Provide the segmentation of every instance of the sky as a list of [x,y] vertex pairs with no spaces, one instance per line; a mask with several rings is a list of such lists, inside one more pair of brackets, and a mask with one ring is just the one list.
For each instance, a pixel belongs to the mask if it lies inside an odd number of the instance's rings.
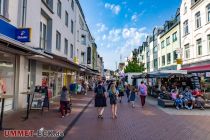
[[156,26],[161,26],[168,20],[172,19],[175,15],[177,8],[179,8],[182,0],[79,0],[82,8],[85,15],[85,18],[91,33],[95,40],[99,54],[104,58],[104,64],[106,69],[116,70],[116,64],[122,61],[125,61],[126,59],[131,53],[134,48],[137,48],[142,45],[142,42],[144,42],[147,35],[152,33],[153,28]]

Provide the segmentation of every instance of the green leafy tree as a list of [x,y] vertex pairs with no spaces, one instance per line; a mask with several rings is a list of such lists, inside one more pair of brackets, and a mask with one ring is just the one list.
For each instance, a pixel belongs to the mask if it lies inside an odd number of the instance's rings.
[[125,73],[134,72],[143,72],[145,70],[144,63],[139,62],[141,63],[139,63],[138,57],[136,56],[138,56],[138,52],[135,50],[134,49],[133,54],[132,61],[128,61],[128,65],[126,66],[124,71]]

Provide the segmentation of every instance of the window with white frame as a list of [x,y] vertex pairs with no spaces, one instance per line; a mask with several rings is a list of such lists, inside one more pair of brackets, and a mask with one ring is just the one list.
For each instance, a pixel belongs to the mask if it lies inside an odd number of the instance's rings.
[[57,30],[56,32],[56,49],[60,51],[61,45],[61,35]]
[[41,22],[40,23],[40,45],[39,43],[40,48],[44,49],[45,51],[47,47],[47,25]]
[[166,40],[166,45],[168,46],[170,43],[170,35]]
[[210,54],[210,33],[207,37],[208,47],[208,51]]
[[69,12],[65,11],[65,24],[68,28],[68,13]]
[[73,35],[74,27],[74,23],[72,19],[71,21],[71,32]]
[[184,3],[184,13],[187,13],[187,5],[188,4]]
[[196,40],[197,51],[197,55],[202,55],[202,39],[197,39],[199,40]]
[[[27,6],[27,0],[23,0],[22,2],[21,15],[21,19],[22,17],[21,21],[22,27],[25,27],[26,25],[26,20]],[[1,1],[2,0],[0,0],[0,1]]]
[[167,56],[167,64],[171,64],[171,53],[168,53]]
[[185,21],[184,21],[183,25],[183,29],[184,35],[187,35],[189,32],[188,24],[188,20],[187,20]]
[[164,48],[165,47],[165,43],[164,39],[161,43],[161,48]]
[[176,50],[174,50],[173,53],[173,57],[174,63],[178,57]]
[[188,59],[190,58],[190,51],[189,44],[187,44],[184,46],[185,50],[185,58]]
[[71,1],[71,7],[73,11],[74,9],[74,0]]
[[9,0],[0,0],[0,15],[5,17],[8,18],[9,18],[9,12],[8,14],[9,10],[8,12],[9,4]]
[[85,53],[83,52],[81,52],[81,63],[84,64],[85,62]]
[[207,12],[207,22],[210,22],[210,4],[208,4],[206,8]]
[[201,27],[201,18],[200,11],[196,13],[195,16],[195,25],[196,29],[200,27]]
[[73,57],[74,53],[74,49],[73,44],[71,44],[70,49],[70,59],[71,57],[73,60],[74,55]]
[[65,48],[64,49],[64,54],[67,55],[68,55],[68,41],[65,37],[64,44]]
[[57,5],[57,14],[61,19],[62,6],[61,2],[62,1],[58,0]]
[[163,55],[162,58],[162,66],[165,66],[165,55]]
[[85,35],[81,35],[81,43],[82,45],[86,45],[86,36]]
[[174,34],[173,32],[172,38],[173,42],[177,41],[177,32],[175,32]]

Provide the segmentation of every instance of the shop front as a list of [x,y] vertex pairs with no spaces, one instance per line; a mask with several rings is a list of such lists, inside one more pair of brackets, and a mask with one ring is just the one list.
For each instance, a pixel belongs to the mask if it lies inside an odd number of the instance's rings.
[[206,92],[210,92],[210,64],[205,64],[207,65],[202,65],[187,67],[182,68],[183,70],[187,70],[189,75],[190,73],[193,76],[194,80],[194,84],[196,84],[195,86],[197,85]]
[[[16,63],[16,56],[13,54],[6,52],[0,51],[0,94],[14,95],[15,89],[15,79],[16,73],[15,75]],[[5,111],[12,110],[13,108],[14,103],[13,98],[9,99],[6,99],[5,102]]]

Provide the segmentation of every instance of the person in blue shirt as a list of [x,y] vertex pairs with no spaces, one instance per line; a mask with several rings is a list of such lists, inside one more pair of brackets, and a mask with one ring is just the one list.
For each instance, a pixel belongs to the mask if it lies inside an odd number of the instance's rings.
[[[182,93],[183,97],[183,101],[186,109],[187,108],[188,110],[192,110],[195,103],[195,97],[193,97],[191,90],[190,91],[189,87],[186,87],[184,92]],[[191,104],[190,107],[188,106],[189,102]]]

